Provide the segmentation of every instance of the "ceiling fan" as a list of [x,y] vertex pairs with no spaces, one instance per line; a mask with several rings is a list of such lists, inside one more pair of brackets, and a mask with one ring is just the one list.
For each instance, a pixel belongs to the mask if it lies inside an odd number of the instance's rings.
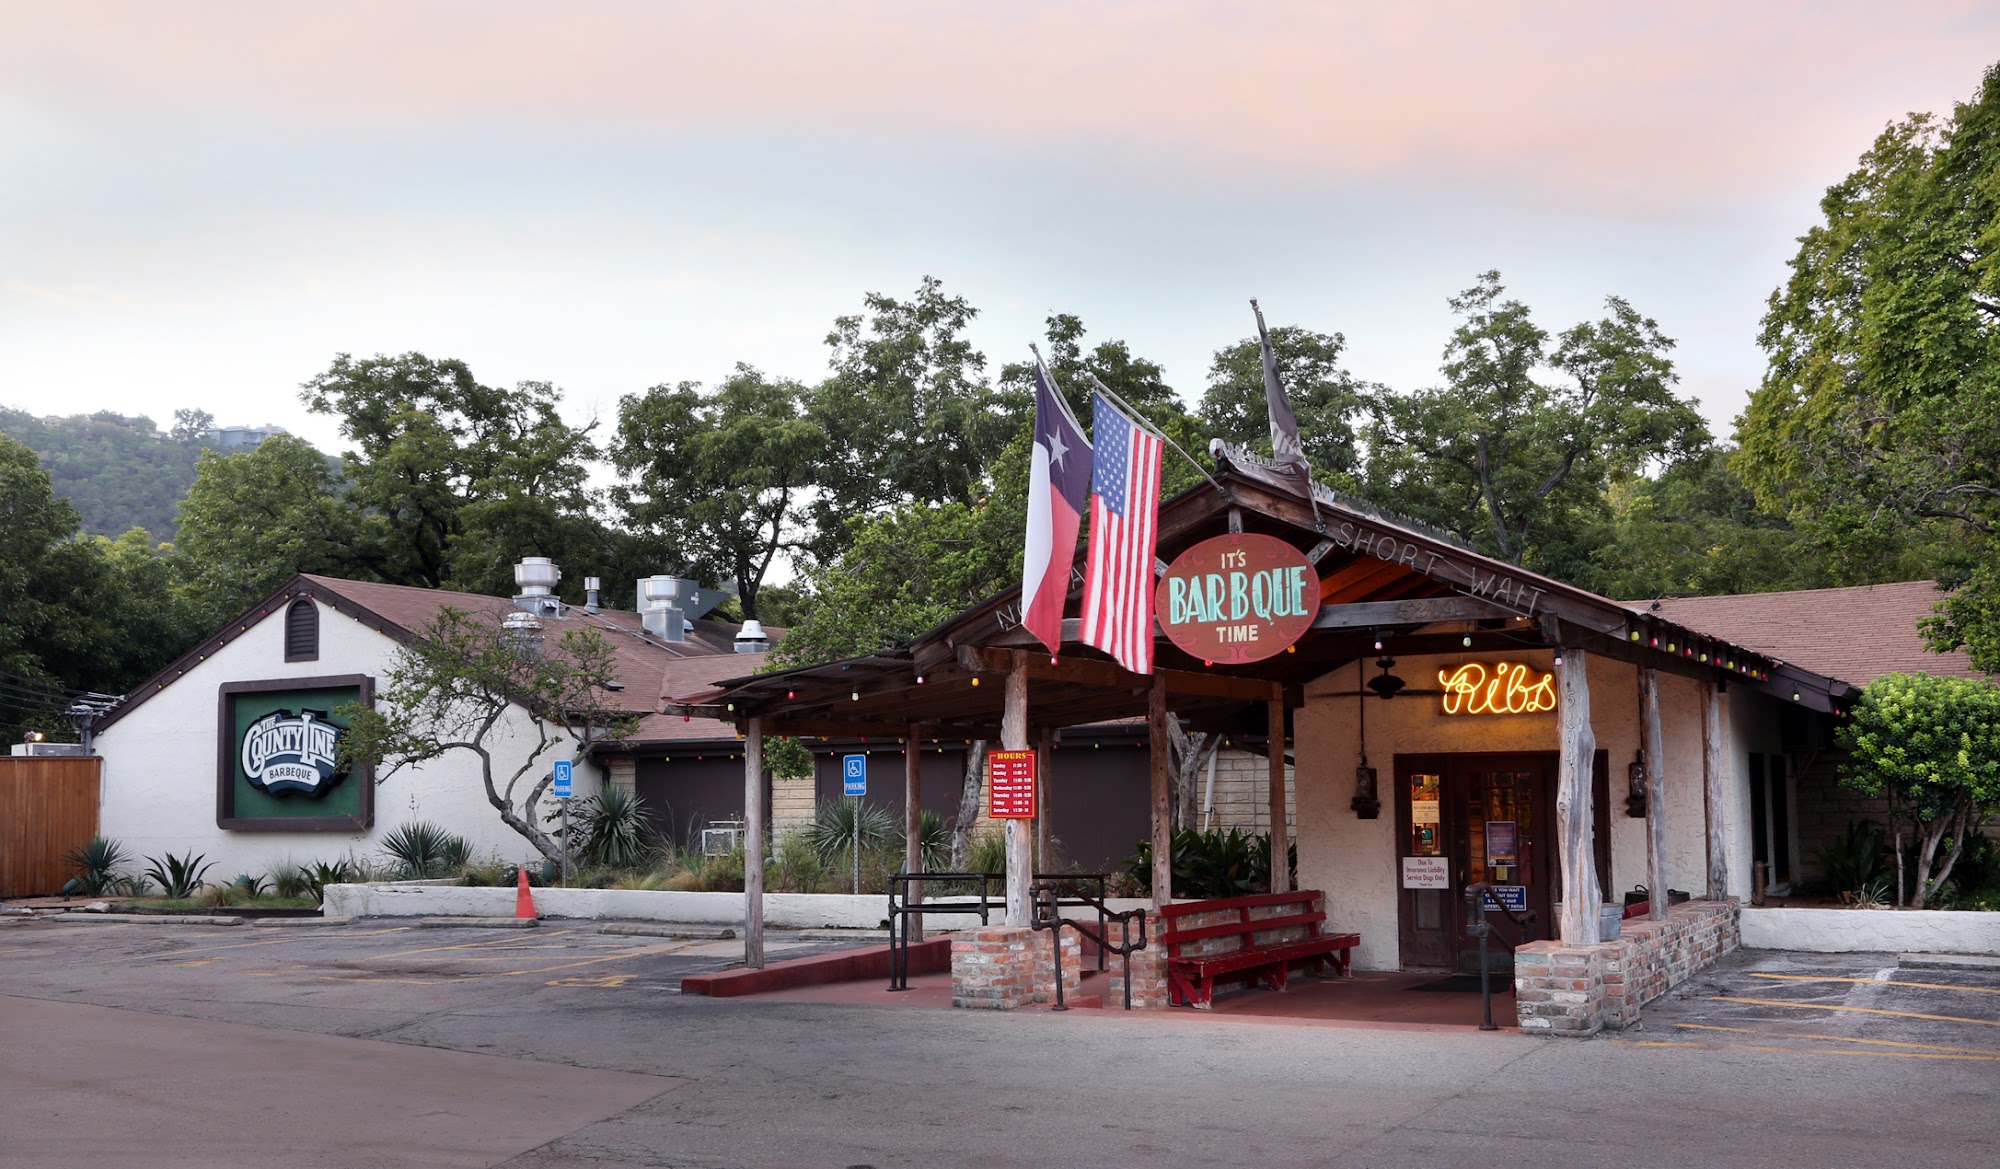
[[1363,682],[1363,689],[1334,693],[1331,697],[1364,696],[1374,695],[1386,700],[1401,695],[1416,695],[1439,696],[1447,692],[1440,689],[1410,688],[1405,680],[1390,672],[1396,663],[1394,658],[1386,654],[1376,659],[1375,664],[1382,672],[1378,675]]

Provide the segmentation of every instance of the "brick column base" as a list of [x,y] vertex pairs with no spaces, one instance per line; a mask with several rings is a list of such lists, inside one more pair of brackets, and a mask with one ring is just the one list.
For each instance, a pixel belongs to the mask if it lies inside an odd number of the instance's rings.
[[[978,1009],[1012,1009],[1035,1002],[1035,954],[1038,942],[1044,951],[1049,943],[1046,935],[1026,927],[982,926],[955,934],[950,948],[954,1007]],[[1053,980],[1048,983],[1052,997]]]
[[[1132,1009],[1165,1009],[1168,1005],[1167,965],[1164,947],[1155,939],[1147,949],[1137,951],[1130,956],[1132,983]],[[1124,1004],[1124,975],[1123,960],[1113,954],[1107,962],[1107,986],[1104,996],[1104,1009],[1121,1010]]]
[[[1053,946],[1048,931],[1033,931],[1035,936],[1030,942],[1032,962],[1032,996],[1035,1003],[1053,1003],[1056,997],[1053,964]],[[1073,1003],[1080,987],[1082,966],[1080,936],[1072,929],[1060,929],[1062,953],[1063,991],[1066,1001]]]

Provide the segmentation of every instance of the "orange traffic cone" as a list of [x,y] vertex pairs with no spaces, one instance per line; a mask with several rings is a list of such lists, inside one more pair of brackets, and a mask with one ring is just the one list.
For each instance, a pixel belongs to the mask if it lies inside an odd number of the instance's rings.
[[536,919],[538,916],[531,893],[525,863],[518,868],[516,919]]

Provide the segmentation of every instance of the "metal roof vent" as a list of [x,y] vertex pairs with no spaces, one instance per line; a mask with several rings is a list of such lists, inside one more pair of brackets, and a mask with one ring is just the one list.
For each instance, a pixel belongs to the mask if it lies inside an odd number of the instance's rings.
[[532,614],[562,618],[565,614],[565,606],[553,593],[554,586],[561,580],[561,572],[553,561],[546,557],[524,557],[514,568],[514,577],[520,592],[512,599],[516,606]]
[[642,625],[647,632],[665,642],[680,643],[686,640],[687,618],[678,603],[688,583],[673,576],[656,575],[638,581]]
[[756,653],[765,651],[769,646],[769,640],[759,620],[753,618],[745,620],[740,631],[736,634],[734,646],[736,653]]
[[517,611],[507,615],[502,622],[502,634],[509,646],[522,656],[539,656],[542,650],[543,631],[541,623],[533,613],[528,611]]

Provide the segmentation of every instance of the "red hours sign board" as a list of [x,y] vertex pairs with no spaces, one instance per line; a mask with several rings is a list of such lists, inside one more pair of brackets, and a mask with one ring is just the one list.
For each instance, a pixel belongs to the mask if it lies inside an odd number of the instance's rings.
[[1037,813],[1036,791],[1037,785],[1037,753],[1032,750],[1002,750],[989,752],[988,816],[995,819],[1033,819]]
[[1319,607],[1319,578],[1307,556],[1287,542],[1267,535],[1239,533],[1214,537],[1189,548],[1176,558],[1156,587],[1156,612],[1164,633],[1176,646],[1197,659],[1218,664],[1244,664],[1272,657],[1296,642],[1310,627]]

